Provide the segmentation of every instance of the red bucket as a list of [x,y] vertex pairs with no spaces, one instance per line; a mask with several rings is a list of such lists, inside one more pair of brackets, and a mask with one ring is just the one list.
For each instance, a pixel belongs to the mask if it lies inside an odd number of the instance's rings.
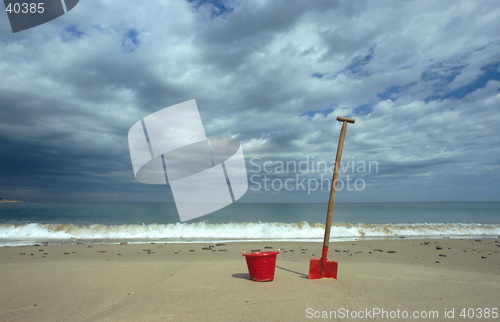
[[275,252],[255,252],[247,254],[243,251],[243,256],[245,256],[251,280],[261,282],[269,281],[273,281],[275,272],[276,262],[276,255],[279,254],[279,249]]

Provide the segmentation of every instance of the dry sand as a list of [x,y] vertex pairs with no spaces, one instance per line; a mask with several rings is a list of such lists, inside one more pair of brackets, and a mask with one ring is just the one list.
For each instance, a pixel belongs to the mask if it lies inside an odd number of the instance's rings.
[[[273,242],[224,243],[226,245],[204,244],[76,245],[12,247],[0,248],[0,321],[284,321],[301,321],[324,316],[336,320],[343,315],[349,317],[364,317],[368,320],[404,320],[405,314],[433,317],[437,320],[445,320],[453,314],[457,320],[481,320],[478,315],[489,316],[491,321],[500,308],[500,239],[466,240],[425,240],[397,239],[331,243],[329,259],[339,261],[339,279],[307,280],[309,259],[320,257],[321,243]],[[267,250],[265,246],[280,249],[274,282],[251,282],[241,250]],[[463,319],[461,313],[474,318]]]

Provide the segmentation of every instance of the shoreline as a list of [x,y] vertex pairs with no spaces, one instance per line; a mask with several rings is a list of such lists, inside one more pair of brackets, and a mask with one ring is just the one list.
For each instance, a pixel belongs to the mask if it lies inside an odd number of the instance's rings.
[[[117,244],[121,242],[138,243],[147,243],[152,242],[165,243],[236,242],[255,242],[262,241],[271,242],[280,241],[303,242],[321,242],[324,234],[324,225],[304,222],[294,223],[268,222],[218,223],[196,222],[198,223],[152,224],[123,224],[119,225],[107,224],[65,224],[43,223],[6,223],[0,224],[0,247],[39,244],[55,244],[102,243]],[[339,223],[333,223],[330,240],[334,242],[387,239],[405,239],[448,238],[452,239],[493,238],[500,238],[500,224],[460,223],[439,223],[361,224]]]
[[[283,243],[322,243],[324,238],[284,239],[233,239],[187,238],[183,240],[178,238],[172,239],[148,238],[129,238],[89,239],[53,239],[47,238],[43,239],[21,239],[17,240],[11,239],[0,239],[0,248],[11,247],[47,246],[68,245],[116,245],[125,244],[136,245],[159,244],[199,244],[222,243]],[[443,235],[439,236],[433,235],[427,235],[417,236],[413,235],[405,236],[378,236],[356,237],[334,237],[330,238],[330,243],[381,241],[412,240],[466,240],[483,239],[487,240],[492,239],[500,239],[500,235]]]
[[[500,288],[500,239],[412,239],[400,238],[388,240],[362,240],[331,243],[328,259],[339,261],[339,280],[330,279],[312,280],[307,279],[310,258],[320,258],[322,242],[287,242],[283,241],[218,243],[169,243],[106,245],[102,244],[53,245],[0,247],[1,282],[3,286],[0,296],[0,321],[34,320],[45,321],[89,320],[105,321],[157,321],[170,320],[203,321],[228,320],[253,321],[262,319],[304,321],[327,312],[339,313],[341,309],[360,312],[377,308],[392,312],[397,310],[410,312],[439,312],[438,320],[443,320],[453,310],[457,318],[463,308],[497,308]],[[262,283],[250,281],[242,249],[249,253],[253,250],[270,251],[280,247],[274,281]],[[381,316],[372,316],[371,320],[388,320]]]

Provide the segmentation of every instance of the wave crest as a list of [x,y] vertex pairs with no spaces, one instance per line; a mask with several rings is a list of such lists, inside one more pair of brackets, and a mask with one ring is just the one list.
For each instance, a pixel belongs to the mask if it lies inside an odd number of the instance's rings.
[[[156,240],[166,242],[181,242],[226,240],[241,241],[251,240],[318,241],[323,238],[324,230],[324,225],[304,222],[296,223],[238,223],[212,224],[201,222],[199,223],[192,223],[125,225],[104,225],[100,224],[88,225],[58,224],[47,224],[33,223],[22,225],[0,225],[0,246],[16,244],[29,244],[46,240],[56,240],[63,243],[78,240],[100,240],[104,242],[111,240]],[[401,236],[418,237],[447,236],[451,237],[464,236],[500,236],[500,224],[425,224],[361,224],[333,223],[331,233],[332,239],[373,237],[392,238]]]

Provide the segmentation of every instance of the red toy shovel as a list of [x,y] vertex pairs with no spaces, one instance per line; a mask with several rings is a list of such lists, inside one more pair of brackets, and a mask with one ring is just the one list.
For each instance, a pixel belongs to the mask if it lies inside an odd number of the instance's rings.
[[342,154],[347,125],[347,123],[355,123],[354,119],[343,117],[337,117],[337,121],[343,122],[340,134],[336,156],[333,175],[328,206],[325,228],[325,232],[321,259],[310,259],[309,279],[332,278],[337,279],[338,263],[337,261],[328,261],[327,258],[332,220],[336,191],[337,182],[339,174],[339,170]]

